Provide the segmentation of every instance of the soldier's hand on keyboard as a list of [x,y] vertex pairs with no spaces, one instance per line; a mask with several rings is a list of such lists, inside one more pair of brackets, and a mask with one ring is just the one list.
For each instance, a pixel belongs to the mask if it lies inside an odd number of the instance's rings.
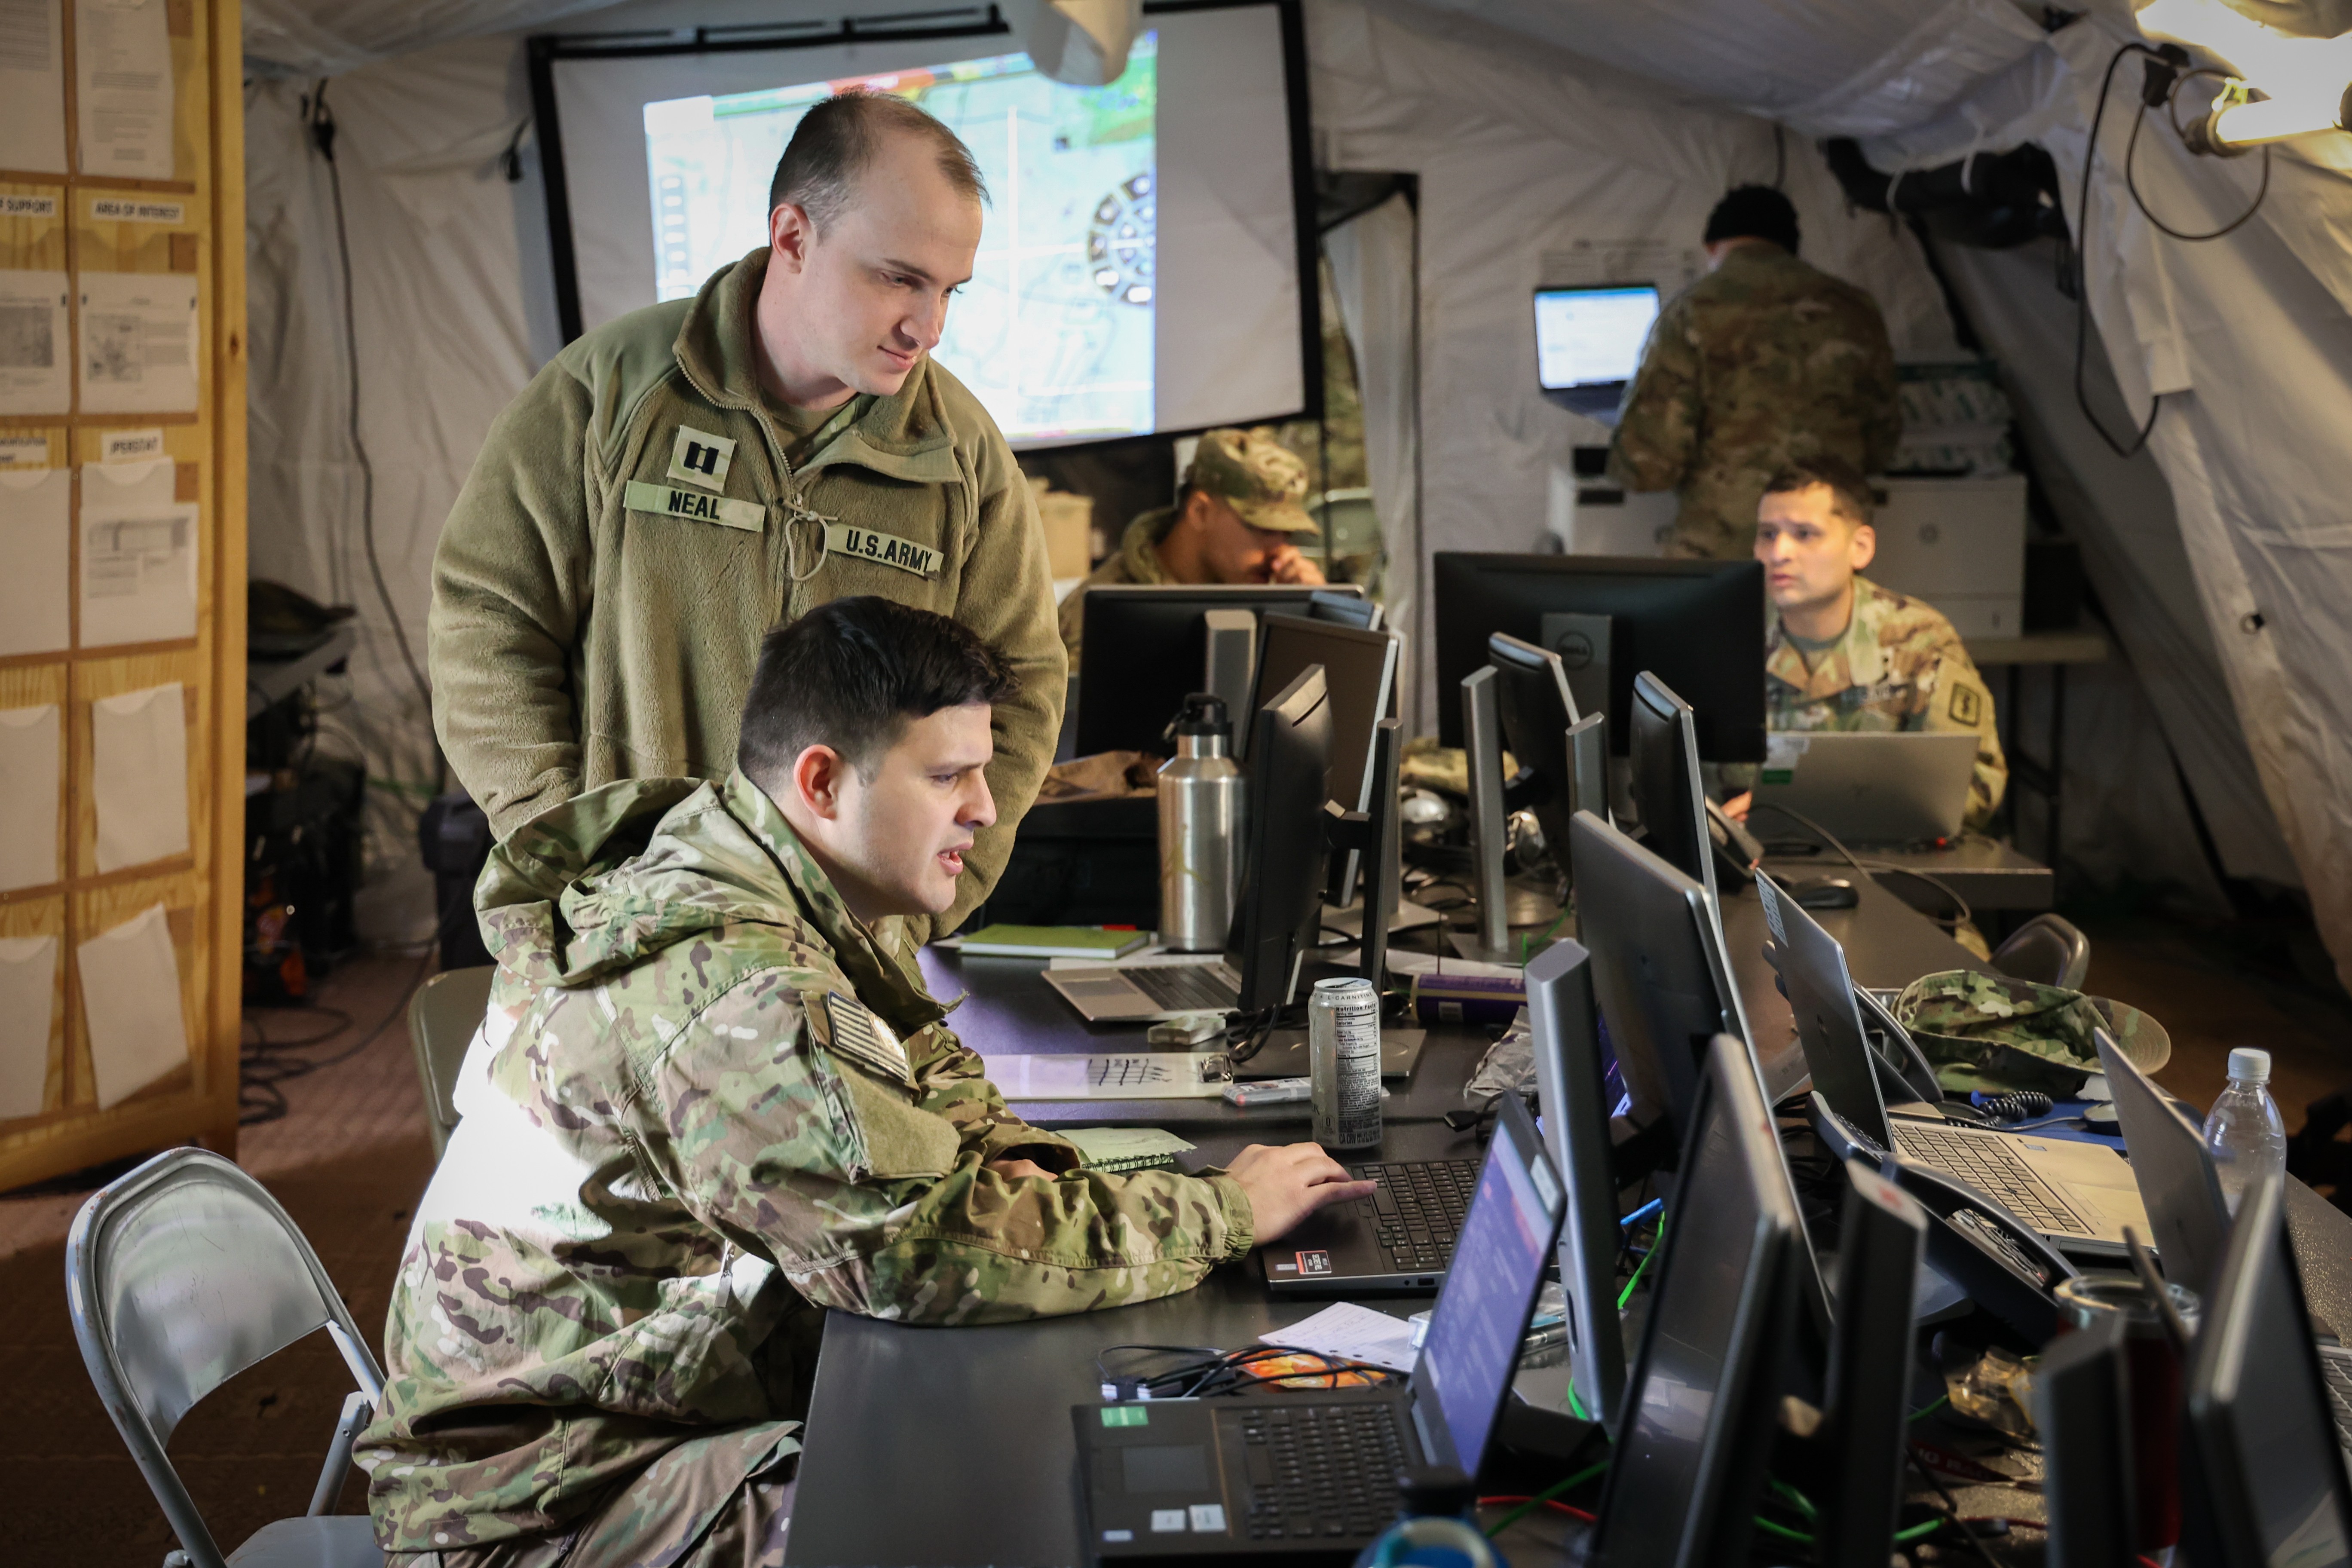
[[1255,1239],[1261,1243],[1280,1237],[1313,1212],[1330,1204],[1370,1196],[1376,1190],[1374,1182],[1351,1180],[1347,1170],[1312,1142],[1282,1146],[1251,1145],[1241,1152],[1227,1167],[1227,1173],[1242,1185],[1252,1205]]

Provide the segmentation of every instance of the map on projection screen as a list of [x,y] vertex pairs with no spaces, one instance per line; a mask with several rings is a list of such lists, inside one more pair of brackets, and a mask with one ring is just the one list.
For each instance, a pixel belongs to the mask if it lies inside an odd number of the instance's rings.
[[648,102],[644,108],[658,299],[690,297],[712,271],[765,243],[766,194],[777,162],[803,112],[836,90],[856,85],[907,96],[954,130],[972,151],[992,195],[972,279],[951,303],[936,358],[974,392],[1013,441],[1149,433],[1154,426],[1156,33],[1136,38],[1125,74],[1106,89],[1072,88],[1047,79],[1023,53],[992,57],[862,79]]

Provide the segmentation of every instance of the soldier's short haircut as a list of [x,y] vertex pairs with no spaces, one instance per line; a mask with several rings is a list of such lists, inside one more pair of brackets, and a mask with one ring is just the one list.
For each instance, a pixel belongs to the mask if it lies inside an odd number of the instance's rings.
[[845,756],[867,781],[909,723],[949,707],[1004,701],[1018,690],[1012,665],[1005,656],[956,620],[867,595],[833,601],[769,632],[762,643],[742,715],[738,747],[738,767],[763,788],[781,782],[808,746],[822,744]]
[[888,134],[908,132],[929,142],[940,172],[958,193],[983,203],[989,200],[985,182],[969,148],[951,130],[908,100],[890,94],[852,89],[810,108],[797,125],[772,178],[768,212],[787,202],[802,208],[815,229],[824,231],[853,201],[856,181]]
[[1716,205],[1709,216],[1702,239],[1705,244],[1742,237],[1762,238],[1777,245],[1794,255],[1799,249],[1800,231],[1796,209],[1785,195],[1773,187],[1749,184],[1732,189]]
[[1874,514],[1874,500],[1868,479],[1855,465],[1830,454],[1790,460],[1772,476],[1762,491],[1766,495],[1794,493],[1819,486],[1827,488],[1832,493],[1832,510],[1856,526],[1871,524]]

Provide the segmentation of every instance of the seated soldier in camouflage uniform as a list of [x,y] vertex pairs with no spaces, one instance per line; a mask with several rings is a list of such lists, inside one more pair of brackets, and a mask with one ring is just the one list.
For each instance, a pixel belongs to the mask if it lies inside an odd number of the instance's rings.
[[1777,613],[1768,632],[1765,671],[1768,728],[1776,731],[1969,731],[1979,738],[1966,822],[1981,828],[2000,804],[2008,777],[1990,694],[1949,620],[1927,604],[1878,587],[1859,574],[1875,554],[1869,486],[1861,472],[1839,458],[1822,457],[1790,463],[1770,479],[1759,508],[1753,552],[1766,568],[1767,590]]
[[1012,1116],[914,971],[873,939],[877,920],[948,909],[974,834],[995,816],[986,784],[992,705],[1014,689],[1010,662],[954,620],[872,596],[819,607],[764,639],[742,718],[737,770],[724,781],[620,780],[535,818],[498,848],[477,892],[485,934],[500,964],[489,1016],[460,1077],[458,1128],[419,1208],[388,1313],[383,1406],[360,1443],[378,1540],[394,1563],[460,1568],[695,1568],[780,1563],[799,1426],[823,1308],[923,1324],[986,1323],[1118,1305],[1181,1291],[1324,1205],[1370,1193],[1311,1143],[1245,1150],[1224,1173],[1108,1174],[1078,1169],[1075,1147]]
[[1322,570],[1300,553],[1297,542],[1317,537],[1318,526],[1301,503],[1309,481],[1306,464],[1263,430],[1223,428],[1204,433],[1185,474],[1177,504],[1141,513],[1125,530],[1118,549],[1062,599],[1058,624],[1072,673],[1078,671],[1086,591],[1101,584],[1272,584],[1323,585]]

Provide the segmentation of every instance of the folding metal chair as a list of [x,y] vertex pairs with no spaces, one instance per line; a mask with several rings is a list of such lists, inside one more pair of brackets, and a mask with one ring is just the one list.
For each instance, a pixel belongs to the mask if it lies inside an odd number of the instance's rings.
[[[259,1184],[228,1161],[199,1149],[180,1147],[157,1156],[90,1196],[75,1220],[67,1247],[66,1277],[74,1330],[95,1387],[182,1545],[163,1559],[168,1568],[383,1568],[368,1517],[328,1515],[350,1468],[352,1442],[381,1400],[383,1379],[353,1319],[299,1228]],[[185,1412],[234,1375],[322,1327],[330,1333],[360,1389],[346,1398],[307,1515],[271,1522],[226,1558],[166,1456],[165,1443]]]
[[487,1011],[495,966],[475,966],[436,974],[418,988],[408,1006],[407,1026],[424,1093],[430,1138],[436,1162],[446,1151],[446,1142],[460,1120],[453,1098],[457,1075],[474,1034],[479,1029]]

